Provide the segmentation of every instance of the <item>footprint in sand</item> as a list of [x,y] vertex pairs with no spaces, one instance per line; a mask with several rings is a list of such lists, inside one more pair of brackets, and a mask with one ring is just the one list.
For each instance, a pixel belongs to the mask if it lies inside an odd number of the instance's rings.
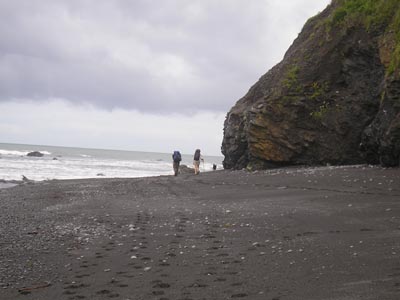
[[89,274],[79,274],[75,276],[75,278],[79,278],[80,279],[81,278],[88,277],[91,275]]
[[221,253],[216,256],[218,257],[225,257],[230,255],[227,253]]
[[63,294],[68,295],[72,295],[76,294],[76,291],[73,291],[67,290],[63,292]]
[[237,293],[239,294],[235,294],[230,297],[232,298],[243,298],[249,296],[245,293]]
[[220,247],[214,246],[209,248],[208,247],[207,251],[217,250],[221,248]]
[[192,283],[194,284],[187,286],[190,288],[204,288],[208,287],[208,285],[203,283]]
[[99,295],[104,295],[111,294],[111,291],[109,290],[104,289],[102,290],[101,290],[97,292],[95,293]]
[[80,283],[78,284],[71,284],[65,287],[64,289],[77,289],[89,287],[91,285],[87,284]]
[[121,296],[117,293],[112,294],[108,295],[108,298],[118,298]]
[[224,274],[231,275],[236,275],[239,273],[235,271],[226,271],[228,272],[224,272]]
[[144,257],[142,258],[141,259],[141,260],[145,261],[149,261],[152,259],[149,257]]
[[243,282],[235,282],[237,283],[232,283],[231,286],[241,286],[245,283]]
[[152,294],[156,296],[164,295],[166,293],[163,291],[153,291]]
[[163,289],[170,288],[170,284],[161,282],[157,283],[152,287],[155,288],[159,288]]
[[26,290],[23,290],[18,292],[22,295],[27,295],[31,294],[31,292]]

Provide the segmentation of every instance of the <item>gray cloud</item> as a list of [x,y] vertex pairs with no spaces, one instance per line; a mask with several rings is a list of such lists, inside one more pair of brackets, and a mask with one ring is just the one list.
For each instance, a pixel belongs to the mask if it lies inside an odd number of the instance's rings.
[[55,98],[60,98],[77,103],[88,103],[109,109],[117,107],[148,112],[194,112],[200,110],[226,111],[241,97],[258,78],[283,57],[284,52],[300,30],[306,19],[324,8],[331,1],[295,0],[291,1],[269,0],[246,1],[242,0],[167,0],[163,1],[147,0],[126,1],[88,0],[0,0],[0,101],[10,101],[14,99],[27,99],[39,101]]
[[139,151],[151,151],[168,153],[174,149],[179,149],[184,153],[191,153],[200,146],[205,155],[221,155],[220,148],[222,137],[222,129],[225,113],[204,112],[191,115],[175,114],[153,115],[130,110],[118,109],[109,110],[99,109],[90,105],[76,105],[60,100],[53,100],[48,102],[36,102],[30,101],[20,102],[16,101],[0,103],[0,111],[3,115],[0,119],[0,141],[11,143],[70,146],[94,148],[134,150]]

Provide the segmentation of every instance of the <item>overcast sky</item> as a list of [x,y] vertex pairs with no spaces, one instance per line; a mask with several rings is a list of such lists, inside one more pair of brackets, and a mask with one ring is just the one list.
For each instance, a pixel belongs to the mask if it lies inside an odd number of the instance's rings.
[[263,74],[282,59],[285,52],[296,37],[307,19],[325,8],[331,0],[131,0],[0,0],[0,142],[55,145],[166,152],[178,149],[191,154],[195,148],[201,148],[205,154],[219,155],[222,138],[223,121],[227,112]]

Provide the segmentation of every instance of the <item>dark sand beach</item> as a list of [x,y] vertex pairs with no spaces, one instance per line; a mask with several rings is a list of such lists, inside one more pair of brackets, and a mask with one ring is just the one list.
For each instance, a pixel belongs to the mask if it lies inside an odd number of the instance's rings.
[[169,176],[135,179],[103,179],[52,181],[25,184],[0,190],[0,299],[155,299],[160,300],[219,299],[268,299],[272,300],[297,299],[333,299],[337,300],[364,299],[400,299],[400,170],[365,166],[348,167],[286,168],[253,173],[241,171],[219,171],[194,175]]

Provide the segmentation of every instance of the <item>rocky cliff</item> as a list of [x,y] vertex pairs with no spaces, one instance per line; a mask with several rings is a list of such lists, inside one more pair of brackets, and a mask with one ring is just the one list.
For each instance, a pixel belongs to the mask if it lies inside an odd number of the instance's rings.
[[323,12],[307,21],[302,31],[287,52],[281,62],[260,78],[247,94],[232,107],[225,120],[222,151],[225,156],[224,167],[238,169],[260,169],[276,166],[292,164],[331,164],[380,163],[386,166],[399,166],[400,148],[400,0],[334,0]]

